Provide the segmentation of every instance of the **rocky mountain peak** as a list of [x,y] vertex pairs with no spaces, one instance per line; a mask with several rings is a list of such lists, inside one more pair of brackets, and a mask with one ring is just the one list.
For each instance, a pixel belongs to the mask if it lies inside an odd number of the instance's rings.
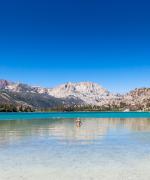
[[105,89],[98,84],[97,83],[89,82],[85,82],[73,83],[69,82],[58,86],[54,88],[49,90],[48,93],[50,95],[59,98],[66,98],[71,96],[72,97],[81,99],[84,102],[88,104],[97,104],[97,105],[103,101],[105,97],[107,100],[109,96],[110,97],[111,94]]
[[0,80],[0,89],[2,89],[6,87],[10,84],[10,82],[6,80]]
[[90,82],[85,82],[73,83],[69,82],[58,86],[54,88],[49,91],[50,94],[58,97],[65,97],[70,95],[85,94],[96,94],[100,95],[108,93],[108,91],[96,83]]

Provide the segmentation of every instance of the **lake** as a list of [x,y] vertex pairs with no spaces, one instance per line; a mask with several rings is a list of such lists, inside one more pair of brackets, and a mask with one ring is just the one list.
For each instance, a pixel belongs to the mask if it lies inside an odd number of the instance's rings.
[[[0,180],[80,180],[150,180],[150,113],[0,113]],[[81,125],[79,127],[76,121],[78,117],[81,121]]]

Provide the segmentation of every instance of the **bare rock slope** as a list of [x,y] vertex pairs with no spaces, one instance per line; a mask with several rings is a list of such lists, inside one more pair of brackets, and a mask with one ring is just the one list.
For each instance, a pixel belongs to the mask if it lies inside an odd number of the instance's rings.
[[47,88],[32,86],[26,84],[20,83],[16,83],[5,80],[0,80],[0,104],[4,103],[21,104],[30,106],[34,108],[50,108],[60,106],[67,106],[65,107],[74,106],[84,106],[88,105],[97,106],[115,107],[119,110],[134,110],[136,111],[143,110],[150,111],[150,88],[144,88],[136,89],[128,93],[123,95],[113,94],[107,90],[96,83],[90,82],[85,82],[73,83],[69,82],[58,86],[53,88]]

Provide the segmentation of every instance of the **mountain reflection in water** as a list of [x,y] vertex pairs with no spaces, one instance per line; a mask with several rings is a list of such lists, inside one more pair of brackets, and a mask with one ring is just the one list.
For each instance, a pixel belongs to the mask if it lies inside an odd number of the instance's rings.
[[89,118],[91,119],[81,119],[82,125],[78,128],[76,124],[76,119],[48,119],[30,120],[26,121],[22,120],[18,121],[19,120],[13,121],[0,121],[0,145],[15,142],[15,143],[23,138],[30,138],[28,137],[37,138],[43,137],[46,138],[52,138],[60,141],[59,142],[59,143],[67,141],[74,143],[87,143],[93,143],[95,139],[96,140],[101,140],[106,137],[115,134],[116,131],[118,135],[132,134],[130,133],[134,134],[137,132],[145,133],[148,132],[150,133],[150,119],[131,119],[124,118],[126,119],[116,118],[95,119]]

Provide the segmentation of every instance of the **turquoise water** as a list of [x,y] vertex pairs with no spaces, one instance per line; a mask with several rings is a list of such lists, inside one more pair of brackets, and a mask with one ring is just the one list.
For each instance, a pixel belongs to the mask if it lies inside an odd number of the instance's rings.
[[[0,180],[82,180],[150,180],[150,118],[140,118],[140,116],[147,115],[149,113],[123,113],[64,113],[68,118],[60,118],[59,114],[63,115],[63,113],[27,113],[11,114],[1,114],[0,127]],[[76,117],[82,114],[83,118],[79,117],[82,123],[80,127],[76,124]],[[102,118],[102,116],[109,115],[118,116],[111,118]],[[120,115],[128,116],[131,118],[119,117]],[[12,119],[18,117],[14,120],[5,120],[9,118]],[[88,114],[91,118],[84,118]],[[131,117],[131,115],[137,116],[139,118]],[[21,119],[26,119],[27,116],[27,121]],[[45,116],[41,118],[43,114]],[[50,118],[51,115],[54,118]],[[6,117],[3,120],[2,117]]]
[[150,112],[52,112],[48,113],[0,113],[0,120],[14,120],[29,119],[35,119],[46,118],[44,119],[53,118],[79,118],[77,117],[84,118],[150,118]]

